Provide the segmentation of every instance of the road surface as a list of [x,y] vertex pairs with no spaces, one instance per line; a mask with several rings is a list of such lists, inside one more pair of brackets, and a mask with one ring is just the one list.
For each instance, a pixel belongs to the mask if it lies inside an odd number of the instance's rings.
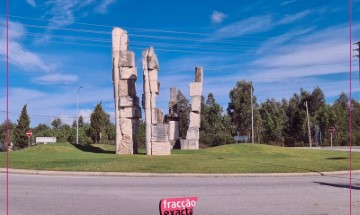
[[[83,215],[99,214],[103,215],[150,214],[159,214],[158,209],[159,199],[166,198],[188,196],[199,196],[194,212],[201,215],[237,214],[254,215],[260,214],[271,215],[301,215],[331,215],[350,214],[350,202],[349,175],[320,176],[272,177],[156,177],[74,176],[30,175],[18,174],[9,174],[9,215],[33,215],[62,215],[66,214]],[[352,214],[360,214],[360,174],[354,174],[353,178],[352,197]],[[0,198],[0,214],[6,214],[6,185],[6,174],[0,173],[0,187],[3,192]]]

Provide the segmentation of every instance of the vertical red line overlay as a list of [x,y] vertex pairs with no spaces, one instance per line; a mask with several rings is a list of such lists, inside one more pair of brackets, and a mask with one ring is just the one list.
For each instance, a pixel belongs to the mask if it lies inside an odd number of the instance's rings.
[[8,88],[9,66],[8,68],[9,60],[9,30],[8,32],[9,27],[8,24],[9,24],[8,20],[9,14],[9,4],[8,0],[6,0],[6,135],[5,139],[6,149],[6,214],[8,215],[9,209],[9,176],[8,172],[9,152],[9,117],[8,112],[9,114],[8,106],[9,108],[8,102],[9,104],[8,95]]
[[350,172],[349,179],[349,197],[350,215],[352,215],[352,0],[349,0],[349,23],[350,27],[349,31],[350,41],[349,53],[350,67],[350,73],[349,71],[350,81],[349,85],[350,90],[350,94],[349,99],[350,99],[349,106],[349,153],[349,174]]

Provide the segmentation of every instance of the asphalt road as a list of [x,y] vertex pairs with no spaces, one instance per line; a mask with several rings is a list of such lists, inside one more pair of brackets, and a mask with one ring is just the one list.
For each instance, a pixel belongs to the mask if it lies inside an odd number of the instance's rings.
[[[243,214],[247,215],[258,214],[290,215],[294,214],[313,215],[317,214],[321,215],[330,214],[338,215],[345,214],[350,214],[350,201],[349,179],[348,175],[326,176],[267,177],[148,177],[82,176],[62,176],[9,174],[9,215],[42,215],[63,214],[71,215],[112,214],[116,215],[129,214],[139,215],[144,214],[159,214],[158,209],[159,200],[163,198],[190,196],[199,196],[194,212],[201,215],[208,214]],[[360,214],[360,174],[354,174],[353,178],[352,199],[352,214]],[[0,201],[0,214],[6,214],[5,191],[6,175],[1,172],[0,177],[1,192]]]

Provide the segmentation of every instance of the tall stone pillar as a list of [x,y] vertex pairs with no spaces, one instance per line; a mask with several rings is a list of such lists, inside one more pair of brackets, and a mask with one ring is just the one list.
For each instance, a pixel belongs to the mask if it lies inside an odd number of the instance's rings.
[[172,148],[176,147],[180,148],[179,139],[180,141],[179,134],[179,120],[177,102],[178,104],[177,97],[177,89],[175,88],[170,88],[170,95],[169,110],[169,114],[167,115],[167,119],[169,126],[169,140]]
[[145,124],[146,146],[146,151],[147,155],[167,155],[171,153],[170,149],[170,145],[168,137],[168,125],[164,124],[164,118],[163,113],[160,109],[156,108],[156,96],[159,95],[160,85],[158,81],[158,76],[159,66],[156,54],[155,53],[153,47],[149,48],[142,52],[143,62],[143,87],[144,91],[143,98],[143,102],[142,102],[145,114]]
[[196,67],[195,70],[195,82],[190,83],[189,88],[190,86],[190,95],[192,98],[191,106],[190,119],[189,127],[187,131],[186,140],[181,140],[181,149],[199,149],[199,131],[201,120],[201,97],[202,93],[203,75],[203,71],[202,67]]
[[128,36],[127,31],[119,28],[114,28],[112,32],[112,47],[113,69],[114,100],[115,102],[115,115],[116,137],[116,154],[130,154],[137,153],[137,148],[138,144],[137,139],[137,135],[139,123],[139,118],[141,118],[141,111],[139,105],[139,99],[136,95],[136,89],[137,71],[135,65],[135,56],[134,52],[128,50]]

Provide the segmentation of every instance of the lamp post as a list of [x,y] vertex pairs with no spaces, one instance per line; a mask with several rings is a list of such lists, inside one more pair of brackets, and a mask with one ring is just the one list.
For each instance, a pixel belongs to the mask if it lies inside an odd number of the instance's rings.
[[77,94],[77,116],[76,123],[77,121],[76,134],[76,144],[78,144],[78,133],[79,121],[78,123],[79,119],[79,113],[78,109],[79,103],[79,94],[80,90],[82,87],[81,85],[78,89]]
[[254,144],[254,116],[253,107],[254,109],[253,104],[253,87],[252,82],[250,82],[251,84],[251,118],[252,134],[252,144]]

